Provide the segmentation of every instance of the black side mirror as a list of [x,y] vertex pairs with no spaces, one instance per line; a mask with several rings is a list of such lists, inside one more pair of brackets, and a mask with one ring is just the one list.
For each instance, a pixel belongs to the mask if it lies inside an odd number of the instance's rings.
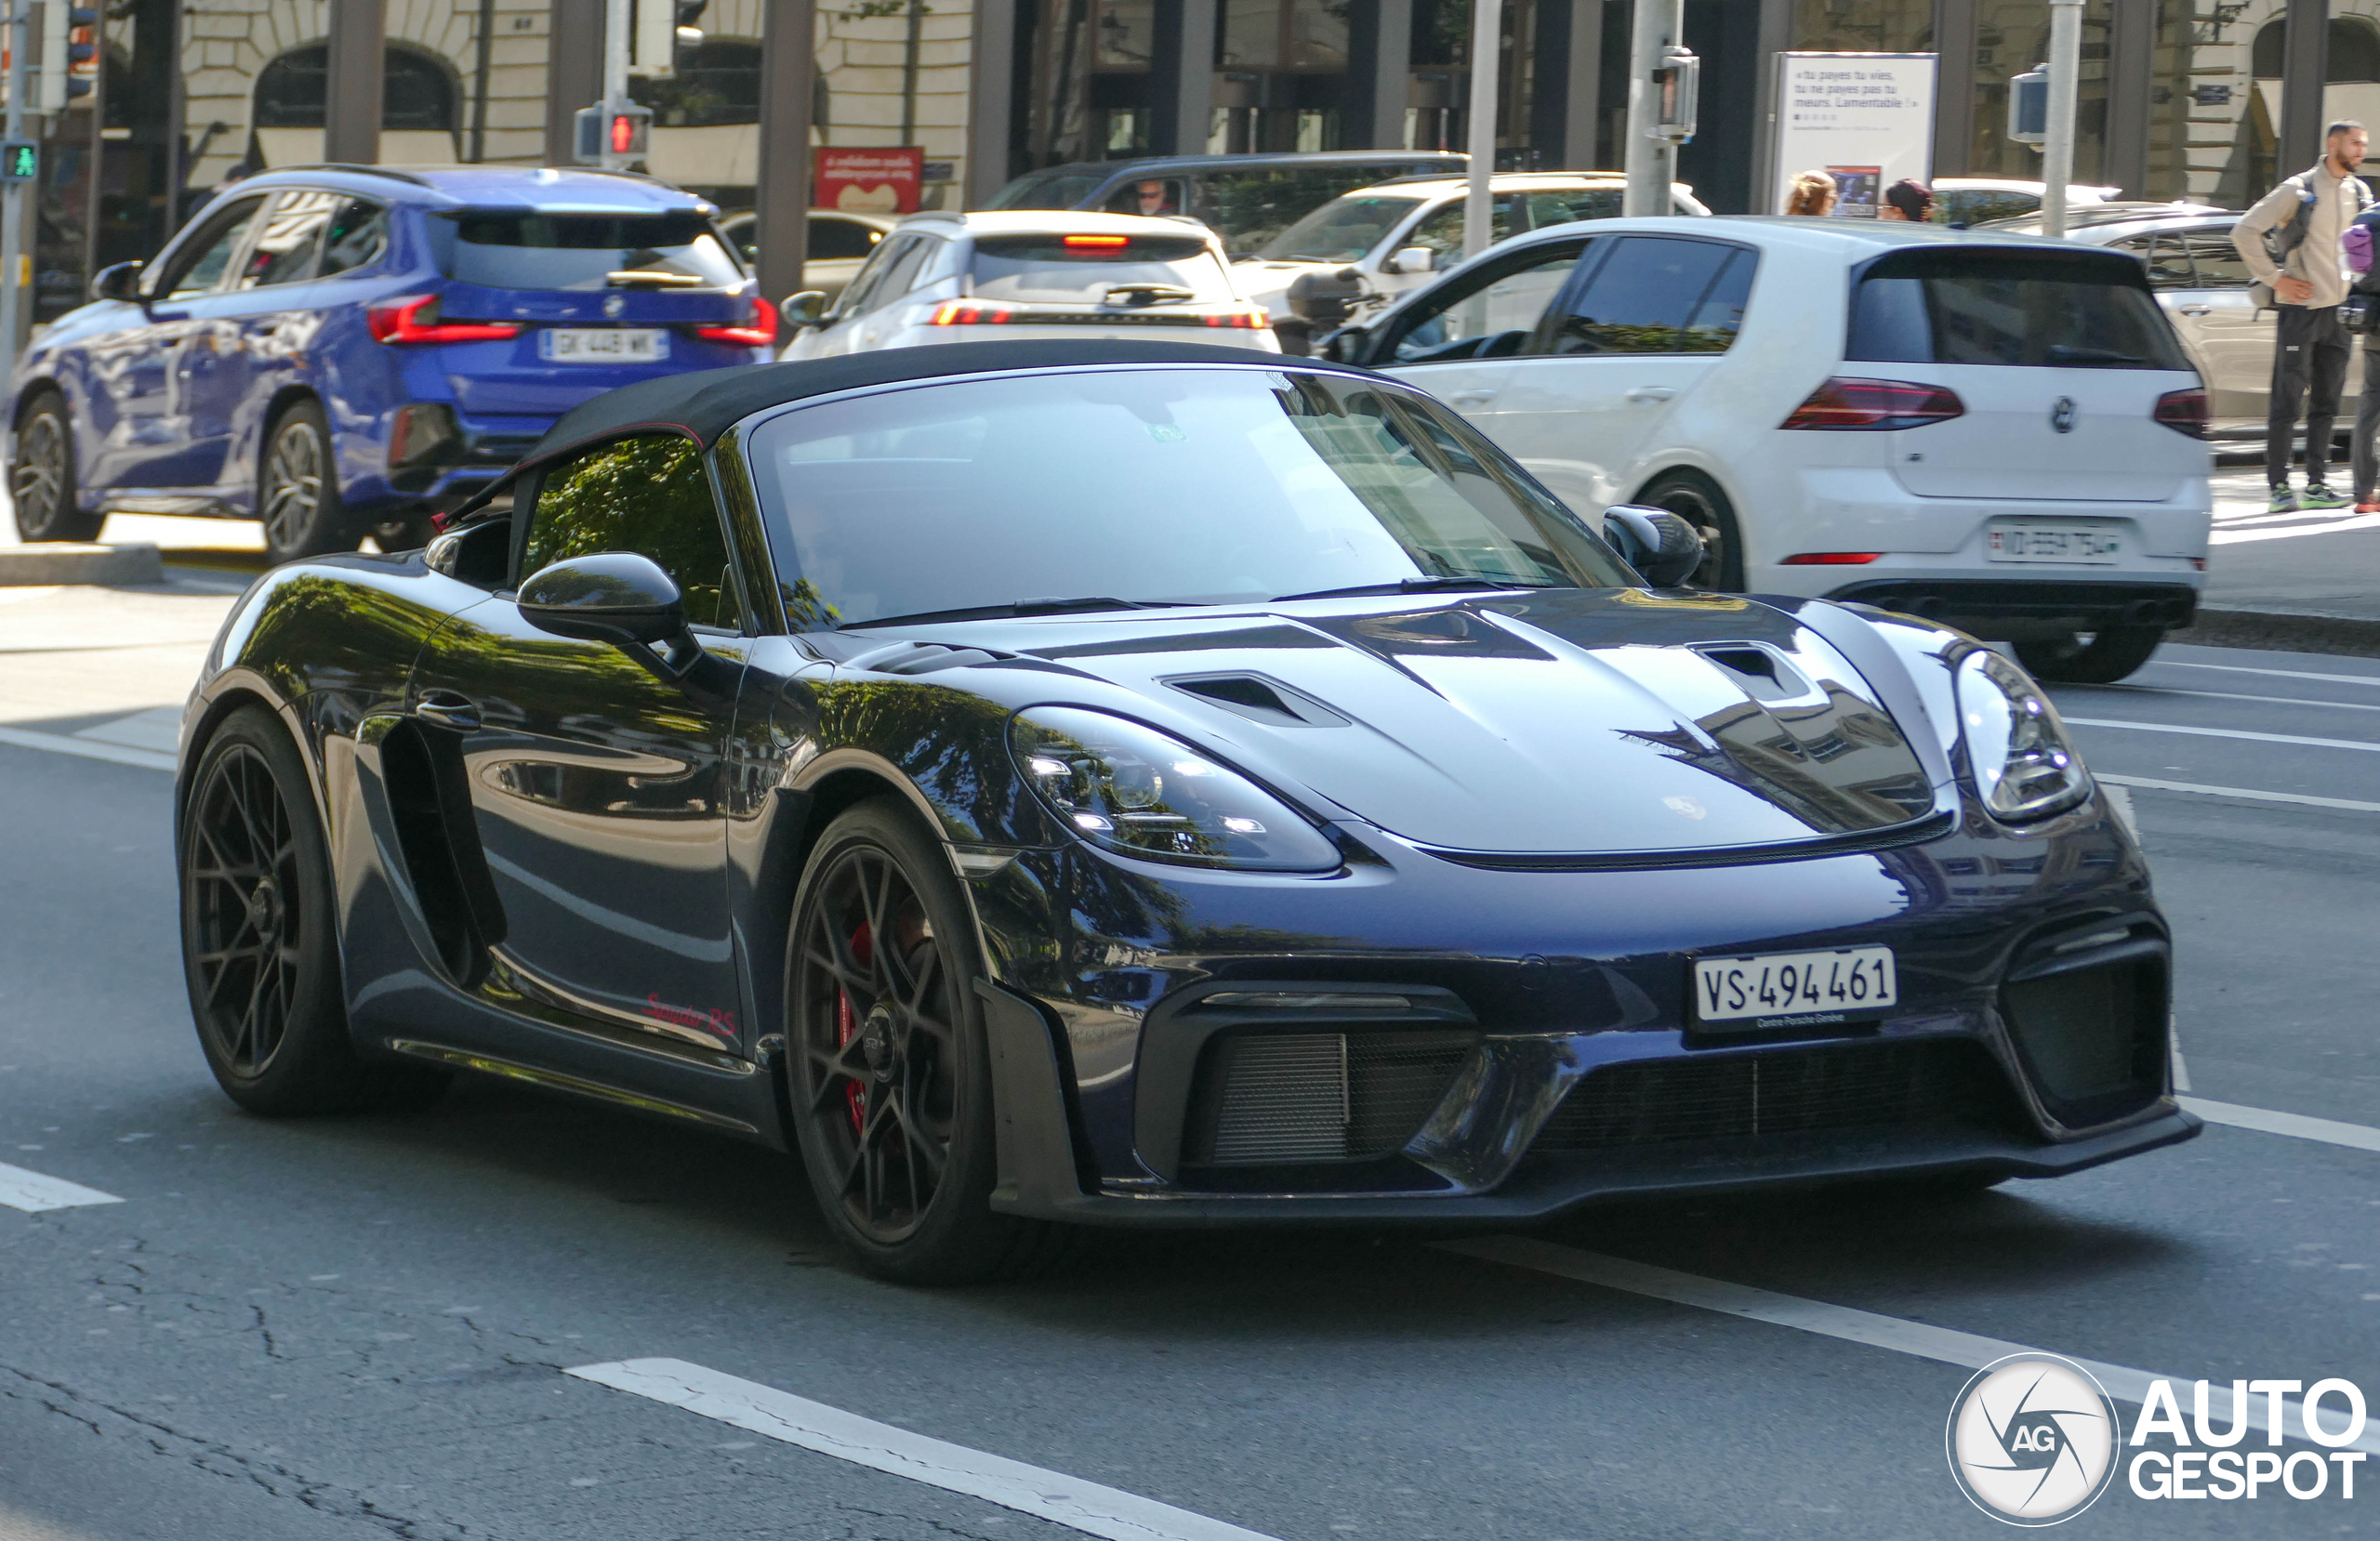
[[139,282],[145,264],[138,260],[118,263],[102,269],[93,277],[88,290],[93,299],[124,303],[136,303],[139,299]]
[[[681,679],[701,653],[687,626],[681,589],[664,570],[649,559],[634,553],[605,553],[563,560],[543,569],[522,583],[515,601],[524,618],[539,629],[568,638],[609,643],[623,649],[667,679]],[[654,651],[663,645],[670,650],[666,658]]]
[[816,327],[821,324],[827,298],[823,291],[812,290],[796,293],[782,301],[779,309],[781,317],[790,332],[797,332]]
[[1649,587],[1669,587],[1682,585],[1702,562],[1705,553],[1699,532],[1676,513],[1655,507],[1621,505],[1606,508],[1604,523],[1605,536],[1646,580]]

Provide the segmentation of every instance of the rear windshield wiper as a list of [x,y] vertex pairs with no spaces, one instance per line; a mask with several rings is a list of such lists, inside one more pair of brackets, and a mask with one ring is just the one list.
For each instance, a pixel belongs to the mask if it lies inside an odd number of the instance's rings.
[[1106,611],[1183,607],[1196,602],[1131,600],[1109,597],[1085,597],[1069,599],[1044,598],[975,607],[967,607],[879,617],[840,624],[837,629],[859,629],[876,626]]
[[2054,345],[2047,350],[2050,362],[2079,366],[2104,365],[2130,366],[2146,364],[2149,362],[2142,357],[2097,348],[2065,345]]
[[1393,582],[1343,586],[1275,596],[1272,603],[1289,600],[1381,594],[1421,593],[1471,589],[1513,590],[1575,586],[1570,585],[1534,581],[1454,576],[1409,577]]

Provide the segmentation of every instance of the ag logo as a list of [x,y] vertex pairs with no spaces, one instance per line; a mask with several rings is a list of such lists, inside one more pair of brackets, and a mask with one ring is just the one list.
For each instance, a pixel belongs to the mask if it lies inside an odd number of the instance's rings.
[[2081,1366],[2055,1355],[2030,1353],[2000,1360],[1977,1374],[1955,1399],[1945,1435],[1950,1468],[1963,1491],[1981,1509],[2003,1521],[2028,1528],[2056,1524],[2086,1509],[2106,1489],[2114,1476],[2121,1427],[2114,1405],[2099,1384]]
[[2050,413],[2050,422],[2055,431],[2063,434],[2071,433],[2076,424],[2079,411],[2075,402],[2070,397],[2062,396],[2053,403]]

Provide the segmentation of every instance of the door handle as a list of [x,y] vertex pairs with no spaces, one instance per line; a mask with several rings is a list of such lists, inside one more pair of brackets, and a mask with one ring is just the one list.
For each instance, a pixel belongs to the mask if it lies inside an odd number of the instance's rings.
[[1670,400],[1677,394],[1676,388],[1662,386],[1644,386],[1631,389],[1625,392],[1626,399],[1633,402],[1657,402]]
[[479,708],[473,701],[456,692],[445,691],[435,691],[425,693],[416,703],[414,709],[416,717],[425,722],[460,731],[474,731],[481,726]]
[[2181,314],[2191,317],[2202,317],[2211,313],[2212,306],[2200,305],[2185,305],[2179,308]]
[[1499,393],[1495,389],[1470,389],[1454,392],[1449,399],[1450,402],[1457,405],[1480,404],[1491,400]]

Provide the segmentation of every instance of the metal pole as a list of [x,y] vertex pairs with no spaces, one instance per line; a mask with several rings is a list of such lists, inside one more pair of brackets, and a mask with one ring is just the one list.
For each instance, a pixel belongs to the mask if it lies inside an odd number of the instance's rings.
[[480,0],[475,44],[473,100],[469,159],[472,164],[484,163],[487,123],[492,68],[492,47],[496,13],[496,0]]
[[[4,206],[0,206],[0,347],[5,347],[5,357],[13,363],[20,344],[24,297],[24,195],[32,183],[13,180],[6,184]],[[9,55],[7,81],[7,99],[4,136],[12,142],[24,137],[29,38],[29,7],[26,0],[7,0],[7,26]]]
[[1679,29],[1676,19],[1683,0],[1635,0],[1633,20],[1622,168],[1627,178],[1621,213],[1630,217],[1660,216],[1672,211],[1669,168],[1673,150],[1652,135],[1659,111],[1652,76]]
[[2042,235],[2059,240],[2066,234],[2067,193],[2071,178],[2077,108],[2079,67],[2083,0],[2051,0],[2050,57],[2043,174]]
[[1478,255],[1492,243],[1491,183],[1496,151],[1496,123],[1501,49],[1501,0],[1474,0],[1470,56],[1470,81],[1468,116],[1468,178],[1463,224],[1463,254],[1467,257]]
[[[629,100],[628,86],[630,39],[630,0],[607,0],[604,25],[603,105],[606,113],[602,165],[607,170],[627,170],[630,157],[612,149],[610,117]],[[667,3],[667,0],[646,0],[646,3]]]
[[98,271],[100,244],[101,210],[104,194],[105,122],[107,110],[108,45],[105,8],[93,7],[99,10],[99,19],[90,29],[96,47],[92,92],[89,97],[89,164],[86,174],[83,277],[86,287]]

